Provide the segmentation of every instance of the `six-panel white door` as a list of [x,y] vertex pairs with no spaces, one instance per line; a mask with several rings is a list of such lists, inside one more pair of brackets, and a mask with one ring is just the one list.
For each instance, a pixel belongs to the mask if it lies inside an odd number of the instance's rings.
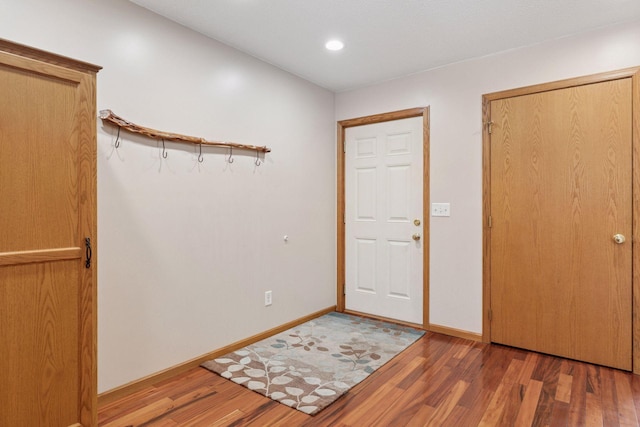
[[423,117],[405,119],[347,128],[345,132],[345,222],[346,276],[345,297],[346,309],[419,324],[423,322]]

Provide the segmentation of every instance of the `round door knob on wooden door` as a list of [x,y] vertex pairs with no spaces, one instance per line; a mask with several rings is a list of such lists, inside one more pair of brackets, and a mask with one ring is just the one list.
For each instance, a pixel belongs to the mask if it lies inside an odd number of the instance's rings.
[[418,233],[416,233],[412,235],[412,239],[416,241],[419,241],[421,239],[421,235]]
[[625,236],[621,234],[615,234],[613,237],[614,242],[618,244],[621,244],[625,242]]

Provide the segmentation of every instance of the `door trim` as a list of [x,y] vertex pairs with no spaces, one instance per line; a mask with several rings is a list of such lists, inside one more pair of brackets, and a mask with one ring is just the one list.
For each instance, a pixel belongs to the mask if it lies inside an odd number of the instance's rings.
[[640,66],[625,69],[574,78],[498,92],[484,94],[482,98],[482,107],[483,129],[482,137],[483,185],[483,210],[482,214],[483,230],[483,312],[482,342],[491,342],[491,324],[490,320],[491,300],[491,274],[490,267],[491,255],[490,251],[491,231],[489,225],[491,176],[490,163],[491,157],[489,128],[490,116],[490,103],[495,100],[578,86],[627,78],[632,78],[632,223],[632,369],[635,374],[640,374],[640,253],[638,246],[640,234]]
[[422,329],[428,330],[429,322],[429,199],[429,140],[430,134],[429,107],[421,107],[350,119],[337,122],[337,252],[337,311],[345,312],[345,225],[344,221],[345,209],[345,154],[344,150],[345,138],[345,129],[352,127],[378,123],[422,116],[423,120],[423,232],[424,236],[423,247],[423,319]]

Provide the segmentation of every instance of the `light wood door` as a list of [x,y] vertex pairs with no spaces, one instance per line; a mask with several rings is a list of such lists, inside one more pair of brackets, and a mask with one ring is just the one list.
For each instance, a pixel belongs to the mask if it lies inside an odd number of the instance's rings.
[[345,134],[345,183],[346,309],[418,324],[423,323],[423,179],[423,117],[410,118],[347,128]]
[[[497,100],[490,102],[491,132],[490,140],[491,262],[491,340],[495,342],[627,370],[631,370],[632,318],[632,187],[632,79],[625,78]],[[625,235],[626,242],[617,244],[612,237],[617,234]]]
[[[2,52],[9,45],[2,41],[0,45],[0,234],[0,425],[17,427],[38,426],[96,425],[95,310],[95,244],[96,230],[95,167],[96,151],[95,70],[85,72],[64,67],[68,60],[25,48],[27,57],[16,54],[22,48],[14,47]],[[85,239],[89,237],[93,250],[93,262],[87,269]]]

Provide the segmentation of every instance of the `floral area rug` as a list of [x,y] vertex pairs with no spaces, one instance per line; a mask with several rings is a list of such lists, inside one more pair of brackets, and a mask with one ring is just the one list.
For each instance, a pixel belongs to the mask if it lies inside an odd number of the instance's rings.
[[251,345],[201,364],[206,368],[222,376],[281,403],[311,415],[316,414],[421,337],[425,332],[416,329],[334,312],[315,319]]

